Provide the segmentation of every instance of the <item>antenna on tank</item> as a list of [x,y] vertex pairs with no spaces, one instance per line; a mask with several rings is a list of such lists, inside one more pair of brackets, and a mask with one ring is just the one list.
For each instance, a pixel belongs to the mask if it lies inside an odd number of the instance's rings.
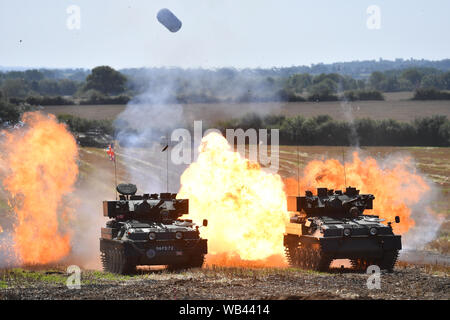
[[166,138],[167,142],[166,163],[166,187],[167,189],[166,191],[168,194],[169,190],[169,141],[168,132]]
[[299,151],[299,147],[297,144],[297,188],[298,194],[300,197],[300,168]]
[[169,141],[168,134],[167,132],[165,139],[166,139],[166,143],[163,149],[162,148],[162,152],[166,152],[166,191],[168,194],[169,190]]
[[346,176],[346,171],[345,156],[345,151],[343,146],[342,148],[342,155],[343,159],[344,175],[344,181],[345,185],[344,186],[344,191],[346,187],[347,187]]
[[109,160],[114,162],[114,179],[115,187],[116,201],[118,197],[117,194],[117,163],[116,159],[115,146],[116,141],[115,139],[112,143],[111,142],[106,150],[106,151],[109,157]]

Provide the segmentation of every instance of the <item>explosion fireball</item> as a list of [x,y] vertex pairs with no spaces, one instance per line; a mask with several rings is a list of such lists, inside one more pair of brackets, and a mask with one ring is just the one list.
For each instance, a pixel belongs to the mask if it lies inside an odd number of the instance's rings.
[[[202,230],[202,234],[209,239],[208,245],[210,254],[207,259],[208,264],[213,258],[221,257],[222,265],[227,259],[229,263],[242,263],[249,260],[263,260],[275,255],[283,255],[283,235],[288,217],[287,204],[283,182],[280,176],[264,172],[259,165],[244,158],[239,153],[234,152],[224,137],[216,133],[209,133],[202,141],[198,158],[181,176],[181,188],[178,194],[178,198],[189,198],[190,211],[189,216],[195,221],[199,223],[204,219],[209,219],[209,226]],[[223,258],[225,254],[229,259]]]
[[3,151],[3,162],[7,170],[6,176],[3,180],[3,188],[10,193],[11,198],[10,205],[18,218],[14,230],[15,252],[23,264],[44,264],[57,261],[69,254],[71,248],[70,243],[71,235],[67,227],[71,212],[71,208],[63,202],[63,197],[71,192],[78,175],[78,167],[76,161],[78,157],[78,149],[75,139],[63,124],[58,123],[54,115],[46,115],[36,112],[23,114],[22,120],[24,127],[3,133],[5,137],[1,143]]
[[[412,207],[418,203],[425,193],[429,191],[430,187],[426,180],[414,172],[412,159],[408,157],[403,157],[390,162],[388,166],[383,166],[372,157],[361,159],[359,153],[354,151],[352,162],[346,162],[344,174],[344,165],[339,161],[334,159],[322,160],[313,160],[307,164],[300,179],[300,191],[310,190],[315,192],[317,187],[326,187],[330,189],[345,189],[345,184],[358,188],[363,193],[370,193],[375,196],[374,207],[370,214],[375,214],[389,221],[394,221],[395,216],[401,217],[401,223],[393,225],[396,233],[404,234],[415,225],[415,221],[411,218]],[[289,194],[297,194],[297,179],[290,178],[285,181],[286,189]]]

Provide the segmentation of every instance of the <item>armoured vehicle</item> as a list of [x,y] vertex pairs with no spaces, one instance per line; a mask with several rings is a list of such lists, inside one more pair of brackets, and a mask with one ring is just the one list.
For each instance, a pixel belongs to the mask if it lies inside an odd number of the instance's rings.
[[[188,199],[176,199],[176,194],[169,193],[136,195],[137,189],[134,184],[119,184],[116,189],[119,194],[119,201],[103,201],[103,214],[111,219],[106,223],[106,227],[101,229],[100,247],[102,264],[105,271],[122,274],[132,273],[138,265],[167,265],[171,270],[201,267],[204,261],[204,256],[207,252],[207,240],[200,237],[199,228],[189,219],[179,219],[183,214],[188,214],[189,204]],[[203,220],[203,226],[207,227],[207,220]]]
[[[369,215],[363,214],[365,210],[372,209],[375,197],[371,194],[360,194],[356,188],[349,187],[343,192],[339,190],[330,190],[326,188],[318,188],[316,196],[310,191],[306,191],[305,196],[295,197],[288,197],[288,210],[292,211],[290,221],[287,225],[284,240],[286,256],[291,266],[322,271],[327,271],[333,259],[350,259],[353,269],[364,270],[371,265],[377,265],[383,270],[392,271],[396,262],[401,245],[401,236],[394,234],[391,221],[387,225],[380,223],[384,220],[375,215]],[[399,217],[395,217],[395,222],[400,223]]]

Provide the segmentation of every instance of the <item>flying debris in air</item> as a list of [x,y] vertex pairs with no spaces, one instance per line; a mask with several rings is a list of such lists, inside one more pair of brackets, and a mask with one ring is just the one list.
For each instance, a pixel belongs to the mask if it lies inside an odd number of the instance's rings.
[[158,21],[163,25],[170,31],[174,33],[180,30],[182,23],[171,11],[165,8],[163,9],[162,9],[158,12],[157,17]]

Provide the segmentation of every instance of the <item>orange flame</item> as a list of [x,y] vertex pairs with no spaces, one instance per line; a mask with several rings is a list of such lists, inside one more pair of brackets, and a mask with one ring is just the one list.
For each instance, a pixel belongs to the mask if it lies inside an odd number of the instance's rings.
[[[399,158],[389,167],[383,167],[372,156],[361,160],[358,152],[354,152],[352,162],[346,162],[344,175],[344,165],[339,161],[334,159],[324,160],[314,160],[308,163],[300,180],[300,189],[303,194],[306,189],[315,192],[316,187],[326,187],[330,189],[345,189],[345,175],[347,186],[357,187],[363,193],[372,193],[375,197],[373,210],[369,210],[364,213],[378,215],[388,221],[394,221],[395,216],[401,217],[401,223],[392,225],[397,233],[405,234],[415,223],[411,216],[411,207],[418,202],[421,198],[430,188],[426,181],[412,170],[412,160],[407,157]],[[285,179],[287,194],[297,194],[297,182],[294,178]]]
[[201,230],[203,235],[208,239],[209,254],[206,263],[244,265],[250,260],[259,260],[259,265],[282,263],[284,259],[274,259],[273,256],[283,254],[283,234],[285,230],[285,224],[288,218],[287,203],[282,180],[280,176],[264,172],[258,164],[241,157],[239,153],[233,151],[225,138],[218,133],[210,133],[202,140],[197,161],[189,166],[181,177],[181,188],[178,194],[178,198],[188,198],[190,207],[189,217],[199,224],[204,219],[209,219],[209,226]]
[[24,264],[43,264],[57,261],[66,256],[70,250],[70,232],[62,229],[66,226],[70,209],[63,201],[63,197],[71,192],[78,175],[78,167],[76,161],[78,157],[78,151],[76,141],[64,125],[57,122],[54,116],[35,112],[24,114],[22,118],[24,126],[19,129],[4,133],[5,138],[2,144],[5,155],[3,160],[8,168],[7,176],[3,181],[3,186],[11,195],[12,200],[10,204],[17,216],[17,222],[14,229],[15,250]]

